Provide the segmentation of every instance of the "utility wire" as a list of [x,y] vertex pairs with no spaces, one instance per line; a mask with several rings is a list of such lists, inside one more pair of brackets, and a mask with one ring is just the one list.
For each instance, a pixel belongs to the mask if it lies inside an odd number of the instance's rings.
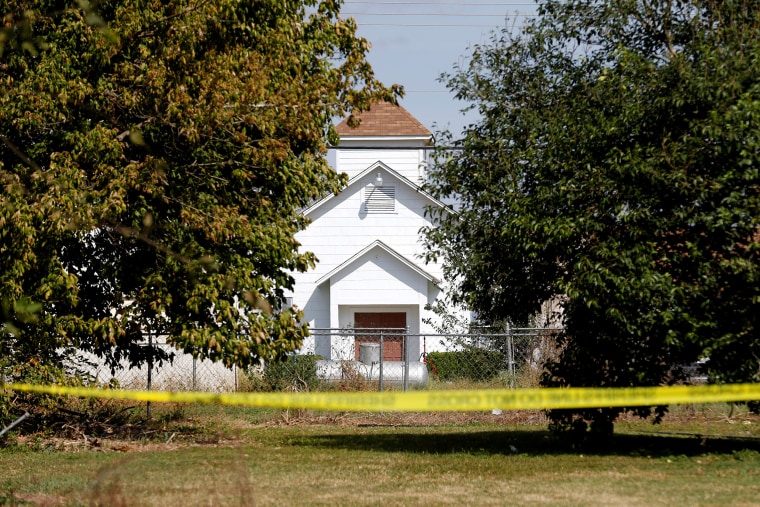
[[489,6],[509,7],[526,6],[535,7],[538,5],[532,2],[524,3],[485,2],[475,2],[471,3],[467,2],[449,2],[427,1],[411,1],[407,2],[403,1],[363,1],[345,0],[344,5],[366,4],[367,5],[416,5],[439,6],[447,6],[447,5],[460,7]]
[[[405,27],[446,28],[494,28],[517,18],[527,19],[538,17],[532,13],[490,13],[486,14],[468,13],[416,13],[392,12],[388,13],[374,12],[343,12],[342,15],[354,17],[360,27]],[[447,23],[438,21],[446,18],[481,18],[494,19],[494,23]],[[366,21],[361,20],[372,17],[379,19],[391,17],[402,22]],[[424,18],[430,21],[413,21],[418,18]],[[522,28],[523,25],[515,27]]]
[[[460,23],[456,24],[428,23],[358,23],[359,29],[378,27],[395,27],[402,28],[409,27],[432,28],[498,28],[506,25],[503,21],[499,23],[483,24],[464,24]],[[521,29],[529,25],[521,24],[515,24],[517,25],[508,24],[509,28]]]
[[[402,28],[406,27],[429,28],[496,28],[502,26],[499,24],[436,24],[414,23],[360,23],[358,28],[385,27],[397,27]],[[523,28],[525,25],[515,25],[514,28]]]
[[506,16],[523,17],[537,17],[537,14],[527,13],[492,13],[486,14],[456,13],[412,13],[394,12],[390,13],[368,12],[342,12],[341,15],[346,16],[378,16],[407,17],[492,17],[502,17]]

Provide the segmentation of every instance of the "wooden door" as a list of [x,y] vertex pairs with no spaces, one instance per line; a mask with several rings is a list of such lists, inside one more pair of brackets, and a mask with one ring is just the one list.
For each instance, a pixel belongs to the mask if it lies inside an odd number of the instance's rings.
[[[357,330],[357,334],[355,337],[355,359],[359,359],[360,343],[379,343],[380,339],[379,329],[395,329],[396,331],[387,333],[383,333],[383,361],[401,361],[403,354],[403,335],[397,330],[406,328],[406,312],[356,312],[354,315],[354,325]],[[359,329],[368,329],[366,334],[360,333]]]

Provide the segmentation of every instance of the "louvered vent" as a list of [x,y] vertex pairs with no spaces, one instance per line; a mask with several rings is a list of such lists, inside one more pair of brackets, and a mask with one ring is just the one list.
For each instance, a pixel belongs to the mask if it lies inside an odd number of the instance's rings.
[[367,213],[395,213],[395,186],[377,186],[371,185],[366,188],[366,207]]

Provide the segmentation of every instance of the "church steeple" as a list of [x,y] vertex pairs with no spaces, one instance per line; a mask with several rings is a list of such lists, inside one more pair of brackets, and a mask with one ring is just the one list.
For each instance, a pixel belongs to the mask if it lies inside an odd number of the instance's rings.
[[370,110],[357,114],[356,118],[361,122],[357,128],[348,127],[348,119],[345,119],[335,127],[341,138],[352,137],[399,136],[432,137],[432,133],[403,107],[384,102],[372,104]]
[[340,137],[340,144],[334,148],[334,167],[340,172],[345,172],[352,178],[373,164],[381,160],[404,177],[418,184],[425,180],[428,164],[428,154],[434,143],[433,134],[403,107],[387,103],[374,103],[369,110],[356,115],[360,122],[358,127],[354,128],[349,127],[347,118],[335,127]]

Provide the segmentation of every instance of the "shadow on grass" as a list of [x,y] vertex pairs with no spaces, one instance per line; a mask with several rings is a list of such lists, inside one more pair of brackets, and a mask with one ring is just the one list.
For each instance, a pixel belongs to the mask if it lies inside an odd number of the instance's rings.
[[731,454],[742,451],[760,452],[760,438],[708,437],[696,435],[657,435],[617,434],[603,441],[572,441],[559,438],[544,429],[523,431],[495,431],[439,433],[409,432],[362,434],[348,433],[305,436],[291,441],[291,445],[299,445],[324,448],[365,450],[369,451],[438,454],[460,453],[475,454],[502,454],[555,455],[584,453],[591,455],[644,456],[651,457],[680,455],[693,456],[708,454]]

